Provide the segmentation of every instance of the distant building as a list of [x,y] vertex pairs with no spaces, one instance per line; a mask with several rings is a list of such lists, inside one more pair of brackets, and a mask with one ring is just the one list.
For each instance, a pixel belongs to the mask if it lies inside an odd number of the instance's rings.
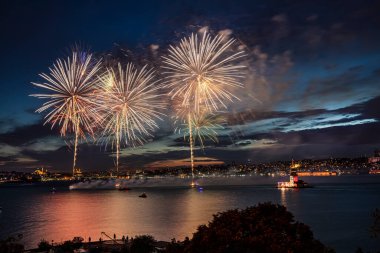
[[375,163],[380,162],[380,157],[369,157],[368,160],[369,163]]
[[75,168],[74,172],[74,176],[79,177],[83,176],[83,174],[80,168]]
[[33,174],[40,176],[46,176],[47,174],[47,169],[42,168],[40,169],[35,170]]
[[298,175],[301,176],[337,176],[337,172],[333,171],[312,171],[310,172],[298,172]]
[[380,150],[376,149],[374,152],[374,156],[373,157],[369,157],[368,159],[368,163],[376,163],[380,162]]
[[298,163],[294,163],[293,159],[290,168],[289,175],[290,173],[289,181],[287,182],[278,182],[278,188],[298,188],[298,178],[297,169],[301,167],[302,166]]

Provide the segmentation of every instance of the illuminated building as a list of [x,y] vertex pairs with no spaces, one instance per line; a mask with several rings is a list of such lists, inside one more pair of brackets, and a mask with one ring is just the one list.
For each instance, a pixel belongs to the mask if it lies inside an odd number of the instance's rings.
[[368,160],[369,163],[375,163],[380,162],[380,157],[369,157]]
[[376,150],[374,151],[374,155],[373,157],[369,157],[368,159],[368,163],[376,163],[380,162],[380,150]]
[[292,163],[290,167],[290,174],[289,181],[287,182],[278,182],[277,188],[304,188],[309,187],[308,184],[298,178],[297,170],[300,166],[300,164],[296,163],[292,160]]
[[298,172],[298,176],[337,176],[337,172],[333,171],[313,171],[309,172]]
[[34,171],[34,174],[40,176],[46,176],[47,174],[47,170],[43,168],[39,169],[38,169]]
[[79,177],[83,176],[82,172],[80,168],[75,168],[74,171],[74,176]]

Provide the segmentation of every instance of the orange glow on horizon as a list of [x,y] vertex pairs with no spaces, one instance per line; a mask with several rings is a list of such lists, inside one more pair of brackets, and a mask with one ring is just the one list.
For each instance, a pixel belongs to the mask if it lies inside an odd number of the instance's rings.
[[[172,167],[189,167],[191,166],[191,162],[189,158],[185,158],[187,159],[176,159],[160,161],[153,162],[149,164],[148,163],[145,167],[153,168]],[[210,157],[197,157],[194,161],[194,166],[203,165],[203,166],[212,165],[220,165],[224,164],[224,162]]]

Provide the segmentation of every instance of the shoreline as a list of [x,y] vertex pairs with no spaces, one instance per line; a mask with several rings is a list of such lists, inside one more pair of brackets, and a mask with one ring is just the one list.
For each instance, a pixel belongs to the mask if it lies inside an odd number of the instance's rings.
[[[133,240],[133,237],[127,240],[119,239],[114,239],[93,241],[89,242],[89,241],[85,242],[73,243],[75,242],[69,240],[64,242],[56,243],[49,244],[51,248],[47,250],[39,249],[38,247],[36,248],[26,249],[23,251],[24,253],[43,252],[49,252],[50,249],[53,249],[61,247],[66,243],[68,242],[72,243],[72,245],[78,249],[82,249],[87,250],[94,248],[100,248],[104,250],[121,250],[126,247],[126,248],[130,248]],[[162,250],[166,248],[171,242],[159,240],[160,241],[155,241],[154,246],[155,246],[157,250]],[[180,243],[180,240],[175,242]]]

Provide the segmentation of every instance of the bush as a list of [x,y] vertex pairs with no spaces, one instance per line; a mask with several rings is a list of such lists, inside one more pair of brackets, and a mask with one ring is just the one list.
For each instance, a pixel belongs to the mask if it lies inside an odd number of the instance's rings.
[[313,234],[309,227],[303,223],[295,222],[292,214],[286,210],[286,207],[277,204],[265,203],[242,210],[236,209],[216,214],[211,222],[207,225],[200,225],[184,252],[193,253],[202,253],[206,252],[211,253],[252,253],[256,252],[265,253],[280,253],[287,252],[298,253],[303,252],[318,253],[335,252],[325,246],[319,241],[313,238]]
[[370,228],[371,236],[371,237],[376,238],[380,238],[380,209],[376,208],[372,215],[373,219],[373,223]]
[[68,252],[72,252],[76,249],[79,249],[82,245],[82,243],[75,243],[71,241],[66,241],[61,245],[57,246],[55,249],[59,251]]
[[50,249],[51,247],[51,245],[46,240],[42,239],[38,244],[38,249],[42,251],[46,251]]
[[137,236],[131,241],[131,245],[130,252],[133,253],[150,253],[154,251],[155,250],[155,246],[154,246],[156,241],[155,240],[152,236],[148,235],[143,235],[141,236]]
[[0,240],[0,252],[3,253],[14,253],[23,252],[24,250],[24,246],[21,244],[16,242],[16,239],[13,237],[9,237],[8,239],[4,240]]

